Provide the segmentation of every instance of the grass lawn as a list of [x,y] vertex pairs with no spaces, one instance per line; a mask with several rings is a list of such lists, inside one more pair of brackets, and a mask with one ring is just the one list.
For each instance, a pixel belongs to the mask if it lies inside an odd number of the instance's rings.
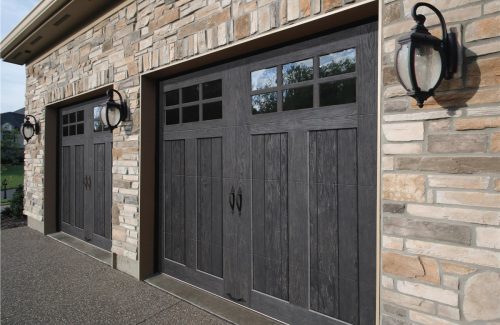
[[[5,179],[7,179],[7,189],[11,189],[23,184],[24,172],[24,166],[22,165],[3,165],[2,163],[1,170],[1,175],[0,184]],[[3,190],[3,185],[1,187]]]

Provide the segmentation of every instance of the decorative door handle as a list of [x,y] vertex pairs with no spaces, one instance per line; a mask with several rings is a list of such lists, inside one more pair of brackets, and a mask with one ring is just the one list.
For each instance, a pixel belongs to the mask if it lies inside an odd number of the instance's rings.
[[231,208],[232,212],[234,212],[235,196],[234,186],[233,188],[232,186],[231,191],[229,195],[229,204]]
[[84,177],[84,186],[85,190],[88,190],[88,185],[89,187],[88,182],[88,177],[86,174]]
[[241,215],[242,203],[242,193],[241,186],[238,190],[236,205],[239,212]]
[[88,177],[89,185],[89,190],[91,190],[92,184],[91,177],[90,176],[86,176]]

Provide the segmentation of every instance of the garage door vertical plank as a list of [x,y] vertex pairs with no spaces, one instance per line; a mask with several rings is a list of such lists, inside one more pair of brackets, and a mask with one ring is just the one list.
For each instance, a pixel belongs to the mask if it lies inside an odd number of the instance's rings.
[[266,271],[265,258],[266,254],[265,237],[265,215],[264,198],[266,194],[264,187],[264,172],[265,168],[264,145],[264,135],[254,135],[252,138],[252,220],[253,264],[253,288],[258,291],[262,292],[266,292]]
[[164,257],[169,259],[173,258],[172,252],[173,250],[173,246],[172,242],[173,238],[172,223],[172,177],[173,179],[172,170],[172,159],[173,161],[172,153],[172,141],[163,141],[164,167],[163,179],[164,189],[164,209],[163,213],[164,223]]
[[223,255],[222,250],[222,185],[222,147],[221,138],[213,138],[211,142],[212,149],[211,178],[212,186],[211,190],[212,196],[212,209],[211,213],[212,217],[211,232],[212,235],[211,242],[212,261],[211,262],[212,268],[211,273],[222,278],[222,259]]
[[309,135],[309,201],[310,237],[310,308],[313,310],[318,310],[318,296],[319,292],[318,271],[318,240],[317,242],[318,234],[318,219],[317,200],[318,202],[317,183],[317,132],[311,132]]
[[199,177],[198,188],[197,230],[197,243],[198,247],[197,252],[198,269],[202,270],[209,273],[211,272],[211,211],[212,213],[211,204],[211,162],[212,158],[211,151],[211,139],[198,139],[198,173]]
[[318,252],[319,262],[318,266],[319,286],[319,299],[318,311],[333,317],[338,317],[338,306],[339,302],[338,291],[338,214],[337,187],[337,140],[336,131],[322,131],[318,133],[317,157],[318,161],[318,181],[320,182],[318,188]]
[[357,230],[358,226],[357,221],[358,216],[357,209],[357,160],[356,129],[345,129],[338,131],[338,147],[339,209],[339,295],[340,299],[339,314],[340,319],[352,324],[358,324],[358,243]]
[[105,201],[105,216],[104,220],[105,226],[105,237],[111,240],[112,232],[112,172],[112,159],[113,161],[112,152],[112,142],[110,141],[105,144],[105,162],[103,179],[105,179],[105,195],[104,193]]
[[104,214],[105,210],[104,193],[105,188],[104,169],[104,143],[97,143],[93,145],[94,155],[94,171],[93,175],[94,199],[94,205],[93,209],[94,215],[94,227],[93,231],[97,234],[104,236]]
[[71,168],[71,162],[70,158],[71,152],[71,147],[66,146],[62,148],[62,171],[63,175],[62,184],[62,197],[63,199],[61,203],[62,205],[62,220],[67,223],[71,222],[70,221],[70,215],[71,211],[70,206],[71,184],[70,176]]
[[288,137],[286,133],[282,133],[280,136],[280,190],[280,226],[279,224],[280,236],[279,240],[281,247],[281,278],[280,280],[282,293],[281,294],[282,299],[287,300],[289,299],[289,254],[288,235],[289,231],[288,224],[288,153]]
[[184,160],[185,156],[184,145],[184,140],[176,140],[173,144],[172,152],[173,151],[172,171],[173,175],[172,182],[172,220],[173,242],[173,259],[180,263],[185,263],[184,257],[185,249],[185,230],[184,219],[185,215],[184,204],[185,196],[184,198],[185,191],[184,184],[185,186],[184,173]]
[[185,191],[186,195],[185,216],[185,265],[194,269],[197,263],[196,259],[197,243],[197,235],[196,231],[197,217],[197,183],[196,179],[197,169],[197,140],[190,138],[185,140]]

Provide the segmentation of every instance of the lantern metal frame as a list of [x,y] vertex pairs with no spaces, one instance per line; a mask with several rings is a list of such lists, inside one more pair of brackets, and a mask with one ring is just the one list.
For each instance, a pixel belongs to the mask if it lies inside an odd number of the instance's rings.
[[[395,64],[398,78],[399,81],[407,91],[407,95],[416,99],[418,107],[422,107],[425,100],[434,95],[436,89],[440,84],[443,79],[449,80],[457,70],[457,63],[458,51],[457,38],[455,32],[448,32],[445,20],[440,11],[432,5],[424,2],[419,2],[414,5],[411,14],[417,24],[411,29],[411,32],[399,38],[398,41],[399,46],[396,52]],[[439,52],[441,60],[441,71],[437,83],[427,91],[423,91],[418,85],[416,77],[415,64],[415,52],[418,47],[424,45],[429,45]],[[426,17],[421,14],[417,14],[418,7],[426,7],[432,10],[437,16],[441,26],[442,40],[432,35],[425,26]],[[402,80],[398,68],[398,56],[403,46],[408,43],[410,44],[408,66],[408,68],[412,89],[408,89]]]
[[[40,125],[38,121],[35,116],[29,114],[25,116],[25,120],[23,124],[21,125],[20,132],[24,139],[28,142],[34,135],[38,135],[40,131]],[[26,128],[29,127],[33,129],[33,134],[29,137],[28,138],[25,134],[25,128]],[[30,122],[32,118],[33,122]]]
[[[108,97],[107,102],[103,105],[102,109],[106,109],[105,114],[106,121],[102,122],[105,122],[107,127],[111,130],[115,129],[120,123],[126,119],[128,115],[127,108],[126,104],[121,94],[117,90],[113,89],[109,89],[106,93]],[[120,113],[120,119],[116,124],[112,125],[110,124],[109,115],[109,108],[115,108],[119,109]],[[113,97],[114,92],[119,96],[119,102],[116,102]]]

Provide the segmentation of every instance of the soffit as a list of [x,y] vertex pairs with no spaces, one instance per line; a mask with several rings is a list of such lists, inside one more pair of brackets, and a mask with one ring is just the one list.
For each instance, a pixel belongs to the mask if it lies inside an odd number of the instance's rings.
[[0,56],[4,61],[21,65],[29,62],[66,37],[114,6],[122,1],[110,0],[43,0],[0,42]]

